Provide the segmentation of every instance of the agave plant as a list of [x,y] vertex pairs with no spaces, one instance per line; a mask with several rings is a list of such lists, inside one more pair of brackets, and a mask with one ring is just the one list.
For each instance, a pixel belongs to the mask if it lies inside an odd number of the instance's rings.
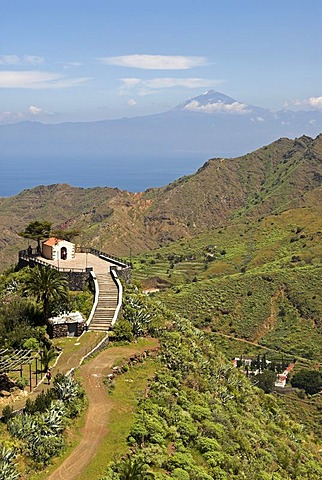
[[4,444],[0,450],[0,480],[15,480],[20,476],[16,468],[16,464],[14,462],[16,455],[13,449],[7,448]]
[[57,375],[54,381],[54,387],[57,398],[64,401],[68,401],[78,396],[80,392],[79,385],[72,377],[68,376],[61,375]]
[[[28,414],[19,415],[15,417],[8,422],[8,429],[10,434],[24,441],[24,447],[25,453],[33,459],[37,463],[43,465],[47,464],[51,457],[57,453],[62,448],[64,441],[61,434],[64,428],[64,413],[65,409],[62,401],[57,401],[52,403],[51,409],[41,414],[36,414],[32,416]],[[3,480],[7,480],[7,477],[3,477]],[[2,480],[1,473],[0,480]]]
[[65,410],[64,405],[62,401],[58,400],[52,404],[52,408],[39,416],[39,424],[41,421],[42,427],[42,432],[46,435],[57,434],[63,431],[64,427],[64,416]]
[[132,325],[133,333],[136,337],[143,335],[147,325],[151,322],[152,318],[149,312],[147,307],[141,300],[137,295],[133,296],[127,295],[125,299],[125,303],[123,311],[123,315],[124,319],[128,320]]
[[37,421],[35,417],[28,414],[21,414],[23,415],[18,415],[10,419],[7,425],[8,430],[11,435],[23,440],[27,439],[32,433],[34,431],[38,428]]

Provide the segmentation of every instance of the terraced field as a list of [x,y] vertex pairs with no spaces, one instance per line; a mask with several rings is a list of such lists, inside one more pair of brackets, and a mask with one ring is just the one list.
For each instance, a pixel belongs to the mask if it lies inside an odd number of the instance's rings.
[[142,284],[143,288],[159,288],[163,291],[162,298],[168,307],[192,320],[197,326],[243,338],[289,354],[319,360],[322,346],[321,336],[322,332],[322,262],[322,211],[321,207],[290,210],[278,215],[273,215],[252,222],[242,223],[209,231],[196,237],[175,242],[169,246],[142,255],[134,261],[133,279]]

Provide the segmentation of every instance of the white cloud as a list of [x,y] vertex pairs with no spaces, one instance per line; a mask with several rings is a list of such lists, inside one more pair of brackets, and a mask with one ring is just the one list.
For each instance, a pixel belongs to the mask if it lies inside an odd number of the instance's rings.
[[131,99],[126,103],[130,106],[134,106],[137,105],[137,101],[133,100],[135,99]]
[[81,64],[83,63],[79,62],[73,61],[75,62],[67,62],[66,65],[68,66],[72,66],[77,67],[83,65]]
[[255,121],[260,122],[265,122],[265,119],[262,117],[258,116],[254,118],[253,117],[249,119],[253,122],[257,122]]
[[69,69],[78,67],[82,66],[82,63],[80,62],[76,62],[76,61],[74,62],[67,62],[65,63],[63,68],[65,69]]
[[33,106],[30,106],[28,110],[29,110],[29,112],[33,115],[39,115],[44,111],[40,108],[38,107],[31,105]]
[[307,99],[301,100],[296,100],[290,103],[291,106],[295,106],[300,108],[318,110],[322,110],[322,96],[318,96],[320,97],[311,97]]
[[44,119],[49,116],[53,116],[56,115],[52,112],[47,111],[37,106],[31,105],[27,111],[13,112],[5,111],[7,112],[0,112],[0,123],[4,123],[7,124],[30,119],[36,117]]
[[131,88],[136,86],[140,84],[141,84],[142,80],[138,78],[125,78],[121,79],[121,81],[123,84],[123,86],[127,88]]
[[31,65],[38,65],[44,63],[44,58],[39,56],[31,55],[17,56],[19,55],[0,55],[0,65],[20,65],[24,64]]
[[29,55],[27,55],[23,57],[23,62],[30,65],[39,65],[44,63],[44,58],[39,56]]
[[15,65],[19,64],[19,57],[16,55],[1,55],[0,58],[0,65]]
[[85,77],[73,78],[69,78],[65,77],[67,78],[62,78],[58,81],[54,82],[50,85],[45,85],[41,88],[47,89],[46,88],[54,89],[67,88],[73,87],[82,86],[92,80],[93,80],[93,77]]
[[12,88],[35,89],[51,89],[66,88],[83,84],[89,81],[91,78],[70,78],[62,76],[62,75],[50,72],[30,71],[0,71],[0,88]]
[[196,101],[197,100],[193,100],[184,107],[188,111],[200,112],[205,113],[224,113],[237,114],[241,115],[250,113],[251,111],[246,104],[235,102],[228,104],[222,102],[210,103],[203,105]]
[[99,61],[104,64],[143,69],[166,70],[183,70],[208,64],[205,57],[189,56],[184,56],[178,55],[174,56],[160,55],[151,55],[133,54],[135,55],[130,55],[100,58]]
[[2,123],[6,124],[15,122],[23,120],[25,117],[23,113],[21,112],[12,112],[6,111],[4,112],[0,112],[0,123]]
[[222,82],[211,79],[197,78],[168,78],[156,78],[148,80],[138,79],[140,78],[121,78],[122,85],[119,91],[119,95],[126,95],[133,91],[134,87],[136,89],[136,93],[141,96],[147,95],[153,93],[156,89],[160,89],[176,87],[193,88],[197,88],[213,86]]

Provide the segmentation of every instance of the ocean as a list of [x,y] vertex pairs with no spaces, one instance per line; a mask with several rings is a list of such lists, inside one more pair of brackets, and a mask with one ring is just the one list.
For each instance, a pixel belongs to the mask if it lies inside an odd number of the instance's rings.
[[154,187],[164,186],[182,176],[193,173],[203,164],[206,159],[186,156],[177,156],[173,158],[145,157],[124,157],[112,159],[106,159],[106,157],[80,158],[53,157],[44,159],[26,157],[22,158],[0,159],[1,174],[0,179],[0,197],[14,196],[23,190],[32,188],[39,185],[47,185],[59,183],[65,183],[79,187],[94,187],[99,186],[117,188],[134,192],[139,192]]

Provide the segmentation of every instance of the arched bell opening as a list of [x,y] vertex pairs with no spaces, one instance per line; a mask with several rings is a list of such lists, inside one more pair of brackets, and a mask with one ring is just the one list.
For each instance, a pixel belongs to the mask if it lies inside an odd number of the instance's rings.
[[66,247],[62,247],[60,251],[60,257],[62,260],[66,260],[67,258],[67,249]]

